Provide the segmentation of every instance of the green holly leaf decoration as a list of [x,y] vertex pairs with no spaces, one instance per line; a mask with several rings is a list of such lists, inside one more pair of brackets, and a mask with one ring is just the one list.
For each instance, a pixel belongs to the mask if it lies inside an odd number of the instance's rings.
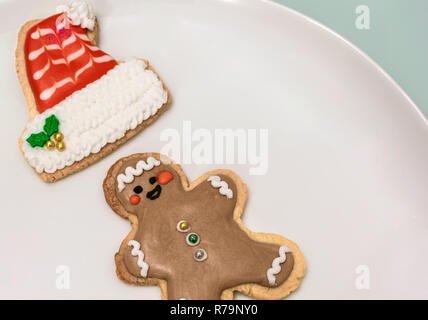
[[52,115],[45,119],[45,124],[43,127],[48,137],[52,137],[51,136],[59,131],[59,121],[55,115]]
[[58,132],[59,132],[59,121],[58,119],[55,115],[51,115],[45,119],[45,123],[43,127],[44,131],[35,134],[31,134],[29,138],[25,140],[34,148],[35,147],[42,147],[47,143],[45,142],[49,141],[51,136]]
[[31,134],[29,138],[26,139],[26,140],[33,148],[37,146],[39,147],[43,147],[46,143],[46,142],[50,140],[48,136],[47,136],[45,132],[40,132],[36,134]]

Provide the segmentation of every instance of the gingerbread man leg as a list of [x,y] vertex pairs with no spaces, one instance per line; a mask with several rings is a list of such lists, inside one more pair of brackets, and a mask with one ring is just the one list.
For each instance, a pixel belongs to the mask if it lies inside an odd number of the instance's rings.
[[279,236],[253,233],[245,228],[240,219],[245,203],[247,195],[246,187],[234,172],[223,170],[209,172],[190,184],[180,167],[173,163],[163,163],[159,154],[137,154],[118,161],[110,170],[104,183],[104,189],[107,201],[117,213],[131,220],[134,229],[123,242],[116,259],[119,276],[129,282],[140,284],[166,284],[163,298],[174,299],[216,299],[233,297],[233,289],[258,298],[280,298],[297,288],[305,271],[304,259],[298,247],[292,242]]

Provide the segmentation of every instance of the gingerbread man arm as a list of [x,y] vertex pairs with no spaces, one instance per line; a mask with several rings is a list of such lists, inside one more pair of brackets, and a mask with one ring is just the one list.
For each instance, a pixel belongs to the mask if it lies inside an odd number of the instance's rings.
[[[248,283],[256,283],[265,287],[276,287],[284,282],[288,277],[293,269],[294,261],[291,249],[286,246],[274,243],[261,242],[251,237],[251,232],[244,227],[240,219],[247,197],[247,191],[246,186],[236,174],[228,170],[216,170],[205,174],[195,182],[196,186],[192,191],[196,199],[206,198],[205,205],[199,210],[217,218],[209,224],[211,229],[216,229],[215,234],[224,234],[223,237],[216,237],[214,250],[221,248],[220,252],[213,252],[218,256],[216,260],[222,261],[222,268],[229,271],[219,283],[220,287],[220,292],[227,288]],[[204,233],[210,233],[211,230],[204,230]],[[214,286],[218,284],[210,284]]]

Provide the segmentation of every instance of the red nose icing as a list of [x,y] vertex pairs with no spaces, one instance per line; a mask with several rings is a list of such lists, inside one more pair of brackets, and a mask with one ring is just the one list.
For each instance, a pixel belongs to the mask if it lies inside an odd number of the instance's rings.
[[137,195],[132,195],[129,200],[132,205],[137,205],[140,201],[140,197]]
[[158,173],[157,178],[158,183],[163,185],[169,183],[174,177],[172,173],[168,171],[162,171]]

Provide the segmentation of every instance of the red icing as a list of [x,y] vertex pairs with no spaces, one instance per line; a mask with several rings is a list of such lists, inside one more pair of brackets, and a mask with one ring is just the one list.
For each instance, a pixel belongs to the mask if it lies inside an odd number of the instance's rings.
[[139,204],[140,201],[140,197],[137,195],[133,195],[129,198],[131,199],[129,200],[132,205],[136,205]]
[[157,181],[160,182],[158,183],[163,185],[169,183],[174,177],[172,173],[168,171],[160,171],[157,176]]
[[[100,78],[111,69],[117,65],[116,61],[104,52],[93,46],[86,35],[86,29],[79,26],[72,26],[66,15],[61,13],[48,18],[31,28],[26,35],[25,54],[27,73],[28,79],[36,100],[37,110],[41,113],[59,103],[74,92],[83,88]],[[58,25],[65,22],[69,26],[65,28]]]

